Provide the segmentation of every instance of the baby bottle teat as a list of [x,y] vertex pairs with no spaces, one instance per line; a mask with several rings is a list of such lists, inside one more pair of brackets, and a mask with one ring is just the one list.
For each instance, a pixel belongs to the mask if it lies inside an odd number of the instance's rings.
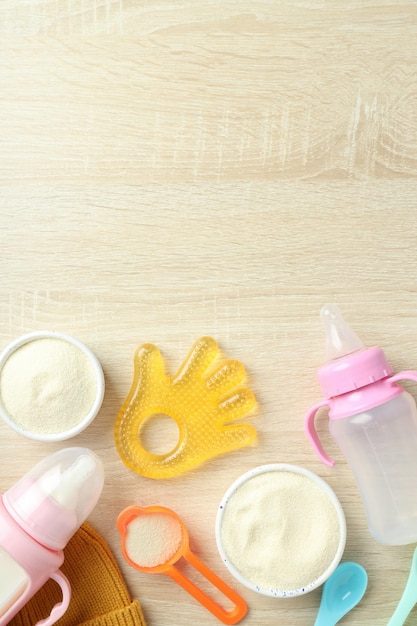
[[325,398],[335,397],[364,387],[388,376],[394,371],[388,362],[382,349],[378,347],[365,347],[354,331],[346,324],[338,307],[334,304],[327,304],[321,309],[320,316],[324,326],[327,363],[318,370],[318,378]]
[[321,309],[320,316],[324,326],[325,334],[325,346],[327,361],[331,361],[335,359],[343,357],[363,349],[364,345],[354,331],[346,324],[338,307],[334,304],[327,304]]
[[104,480],[104,471],[101,461],[97,455],[89,449],[80,447],[71,447],[59,451],[47,457],[37,464],[20,480],[5,493],[3,499],[5,507],[16,522],[34,539],[44,546],[54,550],[63,549],[69,540],[89,515],[97,503],[102,491]]

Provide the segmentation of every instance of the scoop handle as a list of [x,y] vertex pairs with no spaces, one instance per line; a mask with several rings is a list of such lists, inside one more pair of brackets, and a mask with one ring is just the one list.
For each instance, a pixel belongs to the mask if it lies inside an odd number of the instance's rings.
[[407,593],[406,589],[394,613],[386,626],[402,626],[405,622],[409,614],[413,608],[416,602],[416,599],[414,595],[411,595],[413,590],[409,589]]
[[411,567],[408,579],[401,598],[394,613],[386,626],[402,626],[405,622],[409,614],[417,602],[416,579],[417,549],[415,548]]
[[394,613],[386,626],[402,626],[405,622],[409,614],[413,608],[417,601],[415,589],[415,581],[409,580],[398,605]]
[[225,624],[233,625],[239,622],[247,613],[247,607],[246,603],[242,597],[222,580],[189,550],[184,553],[183,558],[187,561],[223,594],[227,598],[235,605],[232,610],[227,611],[205,593],[179,570],[174,565],[164,572],[172,578],[216,617]]

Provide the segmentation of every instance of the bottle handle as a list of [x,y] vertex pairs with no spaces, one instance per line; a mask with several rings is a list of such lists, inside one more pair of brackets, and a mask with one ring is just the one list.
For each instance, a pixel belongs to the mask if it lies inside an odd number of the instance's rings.
[[318,436],[315,426],[315,417],[318,410],[324,407],[330,407],[330,400],[323,400],[312,407],[305,417],[305,430],[308,438],[313,448],[321,460],[330,467],[335,466],[335,461],[327,455]]
[[389,379],[388,379],[390,383],[395,383],[402,380],[409,380],[415,382],[417,382],[417,371],[410,370],[406,370],[389,377]]
[[36,626],[51,626],[57,622],[64,614],[68,608],[71,596],[71,589],[69,581],[63,573],[59,570],[51,574],[50,578],[54,580],[60,587],[62,591],[62,600],[54,606],[49,616],[41,621],[37,622]]
[[183,557],[215,587],[236,606],[228,612],[202,590],[173,565],[164,572],[172,578],[197,600],[216,617],[223,623],[232,625],[237,623],[247,614],[247,607],[246,603],[242,597],[222,580],[206,565],[194,554],[189,549],[184,553]]

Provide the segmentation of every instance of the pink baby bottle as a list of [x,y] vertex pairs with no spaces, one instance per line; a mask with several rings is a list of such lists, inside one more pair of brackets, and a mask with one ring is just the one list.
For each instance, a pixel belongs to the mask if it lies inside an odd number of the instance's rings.
[[329,415],[329,430],[345,457],[355,476],[366,512],[370,532],[377,541],[390,545],[399,545],[417,542],[417,413],[415,401],[410,394],[397,384],[400,380],[417,381],[417,371],[404,371],[395,375],[382,350],[377,347],[365,348],[359,338],[345,323],[336,305],[326,305],[320,313],[325,328],[328,363],[318,370],[318,377],[325,399],[313,407],[305,417],[305,426],[308,438],[320,458],[331,467],[335,463],[324,451],[315,428],[315,415],[321,409],[327,406]]
[[73,447],[63,449],[45,458],[5,493],[0,498],[0,626],[6,625],[50,577],[57,582],[62,591],[62,601],[51,608],[51,613],[36,625],[49,626],[55,623],[65,612],[70,601],[71,591],[69,582],[59,569],[64,560],[63,548],[94,508],[101,494],[104,478],[103,466],[99,458],[88,448]]

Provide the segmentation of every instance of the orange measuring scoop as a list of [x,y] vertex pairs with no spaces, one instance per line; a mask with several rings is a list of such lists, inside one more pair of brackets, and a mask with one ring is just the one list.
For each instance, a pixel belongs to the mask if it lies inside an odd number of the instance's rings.
[[[165,574],[172,578],[214,615],[225,624],[236,624],[247,614],[247,605],[241,596],[231,588],[191,552],[189,545],[189,537],[187,529],[178,515],[170,509],[160,506],[151,506],[143,508],[136,506],[129,506],[120,513],[117,520],[117,527],[121,537],[121,547],[124,558],[132,567],[144,573]],[[133,560],[134,556],[129,555],[126,545],[129,531],[129,525],[141,516],[160,516],[162,515],[177,521],[181,530],[181,537],[174,553],[165,562],[150,567],[141,565]],[[227,611],[205,593],[183,574],[175,565],[182,557],[187,561],[235,605],[232,610]],[[135,555],[137,547],[135,545]]]

